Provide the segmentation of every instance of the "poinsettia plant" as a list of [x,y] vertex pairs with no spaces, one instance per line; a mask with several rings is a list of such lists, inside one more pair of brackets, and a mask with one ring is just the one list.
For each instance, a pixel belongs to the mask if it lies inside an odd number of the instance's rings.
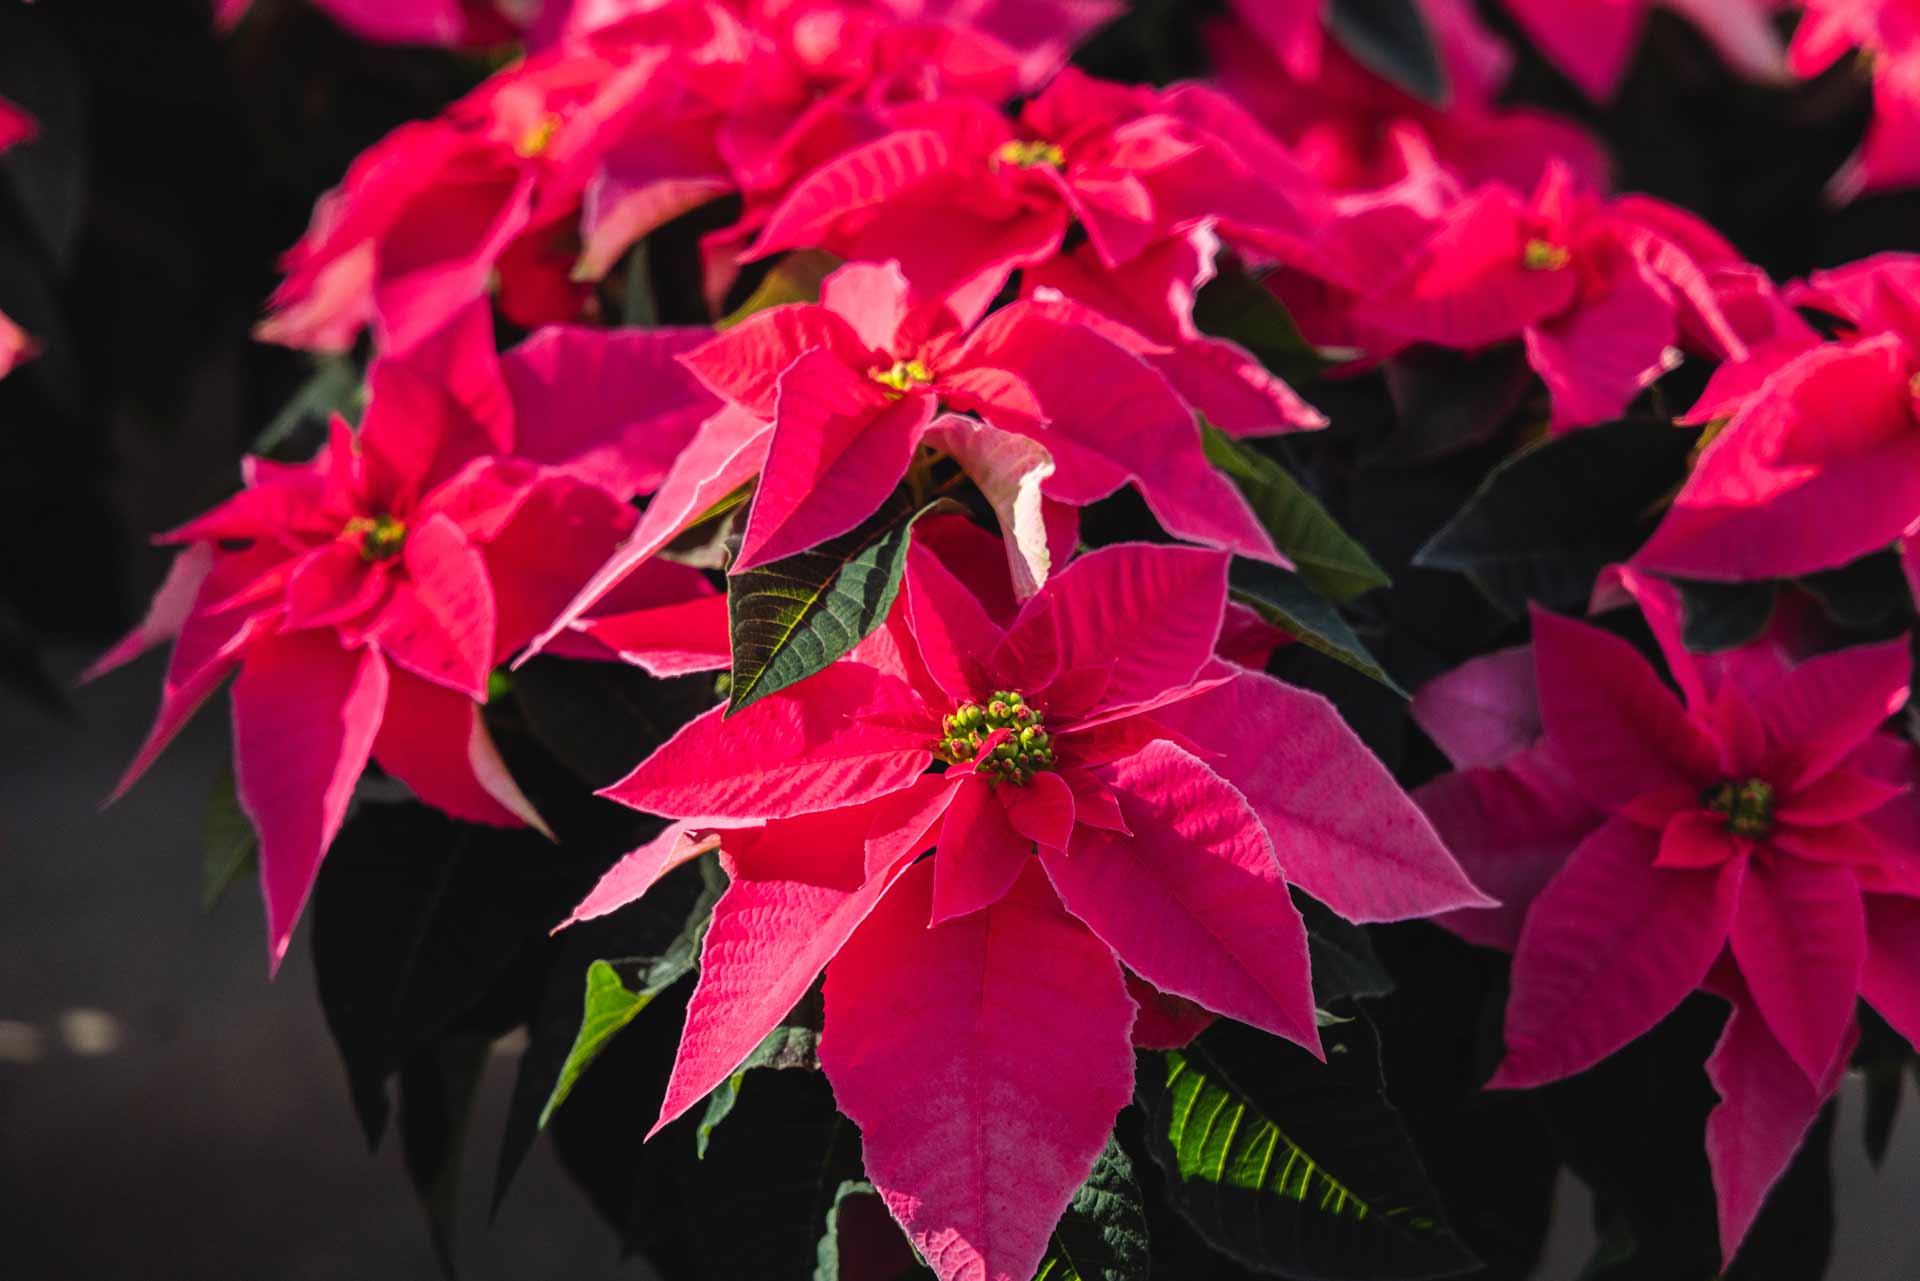
[[[313,0],[344,31],[456,66],[465,91],[368,146],[319,198],[253,333],[312,362],[312,379],[255,443],[228,498],[156,539],[174,558],[149,608],[88,679],[168,646],[157,719],[121,790],[229,683],[233,768],[214,799],[209,892],[258,880],[271,973],[308,919],[321,997],[369,1140],[397,1125],[446,1268],[480,1056],[515,1032],[525,1041],[492,1191],[496,1206],[542,1133],[618,1236],[666,1277],[1072,1281],[1269,1275],[1338,1281],[1539,1275],[1562,1171],[1589,1189],[1597,1238],[1586,1278],[1815,1277],[1827,1263],[1835,1100],[1863,1080],[1871,1154],[1884,1153],[1920,1026],[1920,756],[1907,715],[1920,565],[1920,258],[1912,230],[1919,11],[1904,0],[1487,0],[385,0]],[[43,147],[33,116],[0,97],[0,149]],[[234,41],[272,20],[241,2],[208,16]],[[0,376],[40,348],[0,313]]]

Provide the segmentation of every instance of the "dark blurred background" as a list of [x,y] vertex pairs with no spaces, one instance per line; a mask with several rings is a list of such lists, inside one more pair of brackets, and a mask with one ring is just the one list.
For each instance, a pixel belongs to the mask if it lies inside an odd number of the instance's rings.
[[[435,1275],[434,1253],[394,1147],[368,1155],[319,1009],[304,941],[269,984],[257,902],[241,891],[207,914],[200,905],[201,815],[227,757],[225,709],[211,705],[126,801],[103,814],[97,808],[144,733],[156,699],[162,655],[77,692],[71,679],[139,610],[166,563],[145,541],[231,491],[237,457],[312,373],[306,357],[248,339],[282,252],[354,155],[401,120],[430,114],[488,72],[485,59],[440,51],[386,49],[354,42],[297,0],[264,0],[230,41],[213,36],[200,0],[0,0],[0,91],[39,117],[43,138],[0,161],[0,308],[45,342],[45,354],[0,383],[0,996],[0,1275],[27,1281],[107,1281],[116,1277],[395,1279]],[[1788,275],[1880,248],[1920,248],[1920,212],[1909,197],[1871,201],[1836,216],[1817,204],[1818,185],[1851,147],[1865,116],[1859,82],[1833,79],[1791,95],[1730,87],[1690,30],[1663,22],[1617,109],[1585,115],[1626,153],[1625,180],[1701,210],[1774,271]],[[491,1229],[478,1176],[461,1223],[464,1270],[473,1278],[642,1277],[540,1146]],[[1920,1188],[1920,1127],[1907,1122],[1884,1172],[1869,1170],[1856,1140],[1834,1145],[1840,1229],[1832,1278],[1901,1281],[1920,1275],[1920,1254],[1904,1211]],[[491,1170],[517,1048],[502,1042],[486,1069],[468,1172]],[[1543,1279],[1570,1278],[1592,1244],[1581,1193],[1568,1183]],[[1586,110],[1542,67],[1525,67],[1520,91],[1574,112]],[[1861,1099],[1850,1083],[1838,1122],[1850,1140],[1860,1123]]]

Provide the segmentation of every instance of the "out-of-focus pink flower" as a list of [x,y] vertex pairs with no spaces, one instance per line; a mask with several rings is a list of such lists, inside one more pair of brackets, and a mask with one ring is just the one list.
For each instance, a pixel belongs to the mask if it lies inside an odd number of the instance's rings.
[[1338,192],[1386,188],[1405,174],[1403,133],[1415,131],[1440,165],[1468,188],[1496,180],[1521,191],[1535,187],[1553,158],[1572,167],[1584,185],[1598,191],[1608,188],[1608,159],[1599,142],[1577,125],[1542,112],[1498,107],[1495,99],[1510,69],[1511,52],[1479,22],[1468,0],[1424,0],[1421,8],[1435,34],[1446,77],[1447,99],[1442,105],[1422,101],[1360,64],[1328,36],[1318,3],[1236,0],[1237,20],[1209,23],[1205,33],[1221,87],[1269,127],[1319,180]]
[[[1322,699],[1214,658],[1226,601],[1226,555],[1199,549],[1120,545],[1082,556],[1017,610],[993,549],[976,534],[943,560],[916,536],[901,600],[886,625],[841,662],[724,720],[720,708],[694,721],[607,794],[680,822],[611,870],[572,918],[598,917],[640,897],[667,867],[716,844],[732,881],[704,942],[702,970],[658,1125],[669,1123],[725,1078],[825,971],[826,1013],[820,1055],[841,1107],[861,1126],[868,1170],[893,1213],[941,1277],[1027,1278],[1130,1093],[1133,1042],[1176,1044],[1222,1013],[1318,1050],[1303,926],[1285,887],[1290,880],[1354,920],[1383,920],[1483,903],[1403,794]],[[1133,992],[1153,1005],[1157,1018],[1137,1031]],[[1032,1057],[1040,1043],[1072,1045],[1066,1058]],[[998,574],[980,591],[962,576]]]
[[1601,198],[1580,189],[1569,171],[1555,164],[1529,200],[1498,184],[1488,184],[1453,207],[1398,277],[1354,308],[1364,324],[1406,338],[1469,351],[1516,338],[1525,342],[1529,362],[1552,391],[1554,429],[1563,430],[1616,418],[1643,388],[1673,366],[1679,344],[1720,357],[1745,355],[1745,344],[1721,310],[1709,271],[1741,262],[1736,252],[1703,222],[1672,206],[1648,197]]
[[1863,146],[1836,176],[1830,190],[1839,201],[1920,182],[1920,9],[1905,0],[1805,0],[1805,15],[1795,32],[1789,55],[1792,71],[1803,76],[1818,75],[1855,47],[1862,50],[1873,75],[1874,114]]
[[748,254],[758,256],[790,248],[825,248],[847,259],[899,261],[919,301],[945,300],[969,320],[981,314],[1014,270],[1043,262],[1059,250],[1071,222],[1078,221],[1104,266],[1123,264],[1163,238],[1213,217],[1305,234],[1309,223],[1297,203],[1318,199],[1317,186],[1268,138],[1257,171],[1248,155],[1215,128],[1261,132],[1210,91],[1189,85],[1165,92],[1101,82],[1069,68],[1027,105],[1015,123],[977,100],[953,99],[898,108],[890,114],[893,133],[841,155],[799,183],[770,217]]
[[[0,312],[0,377],[4,377],[20,364],[34,356],[39,350],[38,343],[4,314]],[[32,115],[8,100],[0,97],[0,154],[22,144],[31,142],[38,136],[38,124]]]
[[1758,643],[1720,656],[1694,656],[1682,646],[1679,595],[1670,584],[1625,570],[1602,582],[1603,601],[1629,594],[1641,604],[1681,693],[1677,698],[1627,643],[1587,625],[1537,612],[1533,647],[1480,658],[1421,691],[1414,712],[1459,767],[1416,795],[1469,873],[1503,900],[1497,911],[1455,913],[1444,922],[1470,940],[1515,950],[1513,993],[1506,1020],[1508,1054],[1493,1085],[1526,1086],[1578,1072],[1647,1031],[1696,987],[1726,998],[1736,1010],[1706,1068],[1723,1099],[1708,1121],[1708,1151],[1717,1188],[1722,1249],[1729,1261],[1814,1117],[1836,1088],[1853,1040],[1853,1002],[1861,995],[1906,1035],[1920,1031],[1915,982],[1920,979],[1920,817],[1914,787],[1920,776],[1913,748],[1880,728],[1907,698],[1908,664],[1904,641],[1800,658],[1791,633],[1779,627]]
[[1615,95],[1638,46],[1649,14],[1658,4],[1688,19],[1710,40],[1731,68],[1752,80],[1783,79],[1785,72],[1785,52],[1771,19],[1789,0],[1504,0],[1509,11],[1550,61],[1594,101],[1607,101]]
[[650,46],[613,55],[569,50],[538,56],[492,78],[436,120],[402,126],[356,160],[341,186],[321,197],[306,235],[283,258],[286,277],[272,297],[272,312],[257,330],[262,339],[321,350],[344,350],[370,322],[384,352],[400,353],[438,329],[465,305],[495,289],[507,318],[527,327],[576,318],[589,293],[572,275],[580,250],[580,201],[612,142],[644,108],[666,50]]

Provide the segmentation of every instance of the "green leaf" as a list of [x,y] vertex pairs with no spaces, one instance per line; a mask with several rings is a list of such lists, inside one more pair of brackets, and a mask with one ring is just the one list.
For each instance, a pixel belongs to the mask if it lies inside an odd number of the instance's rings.
[[[718,875],[709,875],[706,888],[680,933],[659,957],[595,962],[587,970],[581,1026],[536,1124],[543,1129],[574,1088],[579,1079],[617,1033],[634,1020],[661,992],[694,970],[712,907],[722,889]],[[702,865],[703,875],[711,865],[710,856]]]
[[1774,582],[1730,583],[1672,579],[1680,593],[1683,607],[1683,643],[1690,652],[1706,654],[1718,653],[1751,643],[1764,633],[1773,615],[1778,588]]
[[238,802],[235,777],[231,768],[226,768],[217,778],[209,800],[203,824],[202,907],[210,913],[231,886],[257,867],[258,840],[253,826]]
[[[1524,346],[1512,342],[1472,354],[1431,347],[1416,347],[1394,357],[1381,371],[1394,411],[1394,425],[1389,435],[1367,454],[1367,460],[1398,468],[1436,461],[1489,443],[1511,427],[1522,414],[1533,415],[1542,385],[1527,362]],[[1537,415],[1544,419],[1545,407],[1541,399]]]
[[869,1182],[861,1180],[848,1180],[842,1182],[836,1190],[826,1214],[824,1230],[817,1244],[817,1259],[813,1281],[840,1281],[840,1223],[843,1206],[851,1199],[866,1197],[878,1199],[877,1189]]
[[1130,1160],[1112,1135],[1083,1185],[1076,1191],[1054,1235],[1034,1281],[1147,1281],[1150,1263],[1148,1225],[1144,1200]]
[[813,1281],[930,1281],[934,1275],[895,1224],[873,1184],[862,1179],[841,1181],[825,1211],[825,1228],[818,1240]]
[[1433,31],[1415,0],[1329,0],[1324,16],[1329,32],[1355,60],[1420,100],[1437,107],[1445,107],[1450,96],[1446,73]]
[[1344,349],[1321,349],[1306,341],[1283,303],[1262,282],[1234,263],[1222,263],[1216,275],[1199,290],[1194,307],[1194,323],[1206,334],[1234,341],[1254,355],[1269,370],[1296,387],[1315,380],[1328,368],[1353,359],[1358,354]]
[[1201,419],[1203,442],[1208,459],[1237,484],[1277,546],[1312,588],[1337,603],[1345,603],[1369,591],[1391,586],[1390,578],[1359,543],[1346,533],[1315,497],[1274,460]]
[[1313,591],[1299,575],[1262,562],[1235,558],[1230,569],[1230,584],[1235,598],[1253,606],[1268,620],[1292,633],[1298,640],[1405,696],[1405,692],[1385,671],[1333,605]]
[[803,250],[788,254],[774,266],[744,303],[716,323],[715,328],[725,330],[737,325],[758,312],[777,306],[817,302],[823,281],[840,263],[833,255],[817,250]]
[[622,324],[629,327],[651,327],[658,324],[658,308],[654,298],[648,246],[644,239],[634,244],[628,254],[627,268],[624,279],[624,294],[622,306]]
[[1316,1001],[1325,1006],[1339,1001],[1385,996],[1396,988],[1392,977],[1377,955],[1365,928],[1345,920],[1297,888],[1291,892],[1307,929],[1312,985]]
[[778,1070],[815,1068],[819,1065],[816,1052],[818,1033],[814,1028],[783,1023],[770,1032],[741,1065],[709,1095],[707,1106],[696,1131],[696,1156],[704,1160],[713,1131],[730,1115],[739,1099],[741,1088],[749,1071],[758,1068]]
[[1475,1268],[1478,1262],[1442,1221],[1437,1199],[1397,1112],[1382,1093],[1377,1041],[1370,1021],[1361,1017],[1321,1031],[1328,1061],[1321,1065],[1300,1048],[1235,1023],[1220,1022],[1184,1050],[1144,1056],[1138,1084],[1141,1105],[1147,1113],[1149,1149],[1167,1176],[1167,1196],[1209,1244],[1256,1270],[1337,1281],[1401,1281],[1457,1275]]
[[250,451],[261,456],[270,455],[310,421],[324,424],[335,413],[357,423],[364,404],[363,372],[350,358],[336,355],[323,355],[314,358],[314,372],[254,440]]
[[1524,616],[1530,600],[1564,611],[1584,610],[1600,569],[1631,557],[1651,531],[1686,472],[1687,458],[1699,433],[1664,422],[1624,421],[1568,432],[1510,458],[1491,473],[1458,514],[1426,543],[1414,557],[1416,567],[1462,572],[1498,606],[1514,617]]
[[932,510],[953,508],[945,499],[913,511],[905,495],[898,492],[880,511],[852,531],[808,551],[729,577],[728,604],[732,660],[728,715],[827,667],[879,627],[898,595],[913,524]]
[[449,1034],[415,1054],[400,1071],[399,1118],[404,1160],[411,1181],[427,1219],[431,1239],[443,1277],[455,1278],[455,1232],[459,1217],[462,1166],[477,1088],[493,1042],[487,1035],[468,1032]]

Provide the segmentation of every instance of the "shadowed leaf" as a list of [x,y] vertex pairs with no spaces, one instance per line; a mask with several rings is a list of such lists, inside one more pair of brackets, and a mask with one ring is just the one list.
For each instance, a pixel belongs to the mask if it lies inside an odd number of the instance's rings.
[[1377,1281],[1454,1276],[1473,1270],[1478,1262],[1441,1219],[1438,1200],[1396,1110],[1382,1093],[1377,1041],[1369,1020],[1357,1018],[1321,1032],[1329,1061],[1323,1066],[1300,1048],[1223,1021],[1185,1049],[1147,1057],[1142,1064],[1138,1096],[1148,1118],[1149,1149],[1167,1176],[1168,1197],[1211,1245],[1250,1267],[1296,1277]]
[[728,715],[812,675],[843,656],[880,625],[898,595],[913,524],[928,512],[953,506],[944,499],[915,511],[906,497],[900,493],[855,530],[808,551],[731,577],[727,586],[732,661]]
[[1276,462],[1247,443],[1237,441],[1202,420],[1204,449],[1210,461],[1239,487],[1280,550],[1295,565],[1300,576],[1317,591],[1337,603],[1345,603],[1369,591],[1390,586],[1392,581],[1364,548],[1342,529],[1321,503]]

